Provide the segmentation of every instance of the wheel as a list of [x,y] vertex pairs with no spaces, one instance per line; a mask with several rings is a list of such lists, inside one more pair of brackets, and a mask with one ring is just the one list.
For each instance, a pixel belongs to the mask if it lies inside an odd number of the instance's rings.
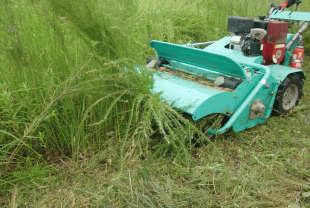
[[[199,120],[198,123],[199,127],[202,131],[207,133],[210,128],[215,129],[213,130],[218,130],[224,126],[228,121],[230,117],[226,115],[222,114],[214,114],[207,116]],[[228,130],[227,133],[231,131],[232,130]],[[213,135],[212,133],[211,135]]]
[[155,57],[151,57],[146,61],[146,65],[150,63],[152,61],[157,59]]
[[274,107],[273,106],[276,115],[280,115],[280,114],[284,115],[289,113],[294,107],[298,105],[300,98],[301,100],[302,94],[303,82],[299,75],[300,74],[291,74],[285,79],[279,87],[277,93],[275,100]]
[[155,64],[155,68],[159,68],[164,64],[169,64],[169,63],[166,59],[160,58],[159,57]]
[[[195,147],[199,147],[204,144],[206,144],[210,141],[208,140],[212,140],[216,138],[216,135],[207,132],[211,128],[217,130],[218,130],[225,125],[228,121],[230,117],[226,115],[222,114],[212,114],[200,119],[201,120],[197,121],[198,128],[207,136],[208,141],[201,141],[199,137],[198,136],[194,139]],[[224,134],[231,132],[231,129],[230,129]]]

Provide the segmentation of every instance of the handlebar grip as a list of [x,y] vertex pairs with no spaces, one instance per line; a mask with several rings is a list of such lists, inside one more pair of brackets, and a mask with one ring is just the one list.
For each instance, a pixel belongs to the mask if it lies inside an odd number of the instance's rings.
[[[294,1],[296,0],[291,0],[287,1],[286,1],[281,4],[277,6],[277,8],[282,10],[287,7],[288,7],[289,4],[289,1]],[[291,5],[290,4],[290,6],[291,6]]]
[[296,2],[298,6],[299,2],[300,3],[302,2],[299,0],[288,0],[286,1],[276,7],[279,8],[283,10],[284,8],[288,8],[295,4]]

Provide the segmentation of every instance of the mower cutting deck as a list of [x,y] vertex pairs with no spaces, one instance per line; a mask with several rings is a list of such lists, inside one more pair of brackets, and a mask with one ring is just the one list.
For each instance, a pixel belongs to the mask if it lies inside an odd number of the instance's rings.
[[[209,133],[220,134],[232,129],[237,132],[264,122],[273,111],[279,114],[286,114],[297,105],[302,95],[304,74],[301,69],[302,58],[304,53],[302,45],[302,33],[309,26],[310,18],[310,13],[302,12],[291,12],[283,11],[283,7],[301,3],[294,0],[290,0],[276,7],[272,4],[268,15],[257,19],[241,17],[228,17],[228,29],[231,33],[230,37],[225,37],[217,41],[180,45],[158,41],[151,41],[150,45],[156,50],[158,58],[150,58],[147,62],[147,68],[155,69],[153,93],[161,93],[161,99],[182,110],[196,121],[214,114],[223,114],[227,118],[220,129],[206,129]],[[291,21],[300,21],[300,30],[295,34],[288,34],[289,25]],[[201,49],[201,45],[206,47]]]

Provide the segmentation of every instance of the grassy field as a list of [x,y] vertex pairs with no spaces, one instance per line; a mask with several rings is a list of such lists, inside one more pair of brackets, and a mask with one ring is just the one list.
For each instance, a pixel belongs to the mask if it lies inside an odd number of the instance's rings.
[[[155,56],[155,51],[148,46],[151,39],[180,43],[216,40],[229,34],[226,29],[228,16],[242,16],[255,17],[266,14],[270,2],[228,0],[207,1],[201,0],[190,1],[136,0],[83,0],[79,1],[65,0],[0,0],[0,203],[0,207],[310,207],[310,65],[310,32],[305,33],[306,54],[303,69],[307,79],[304,84],[304,95],[299,105],[287,116],[270,118],[263,124],[238,133],[233,132],[197,147],[190,140],[198,134],[202,141],[207,139],[198,128],[182,117],[170,106],[160,101],[159,97],[150,93],[152,85],[151,72],[137,73],[133,66],[144,64],[148,57]],[[310,11],[310,0],[303,0],[299,11]],[[168,134],[162,129],[168,129]]]

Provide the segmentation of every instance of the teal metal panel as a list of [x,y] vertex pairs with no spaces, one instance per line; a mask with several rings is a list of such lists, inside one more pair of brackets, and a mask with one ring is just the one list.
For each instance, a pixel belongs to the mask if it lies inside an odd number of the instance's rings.
[[196,109],[204,102],[211,97],[224,92],[211,88],[207,88],[207,87],[185,79],[183,79],[173,75],[157,72],[154,76],[154,83],[152,93],[161,93],[161,99],[177,108],[181,109],[190,114],[193,115]]
[[[264,112],[262,117],[253,120],[249,120],[248,118],[250,110],[250,105],[247,106],[239,116],[233,125],[234,130],[237,132],[243,130],[247,128],[250,128],[262,123],[269,117],[272,111],[277,90],[282,81],[290,74],[293,73],[299,73],[304,80],[306,78],[305,77],[302,71],[297,69],[280,65],[269,65],[268,67],[270,70],[270,75],[268,79],[266,81],[270,86],[270,88],[261,88],[261,90],[257,92],[250,103],[255,99],[259,99],[262,100],[266,108]],[[241,92],[237,91],[237,95]]]
[[193,115],[193,120],[198,120],[208,115],[216,113],[227,114],[235,109],[237,105],[236,99],[234,98],[235,94],[236,93],[230,92],[223,92],[218,94],[217,94],[204,101],[196,110]]
[[[236,132],[241,131],[245,129],[253,127],[266,121],[266,119],[270,116],[274,102],[274,101],[276,94],[275,92],[277,91],[279,85],[275,79],[271,74],[266,82],[270,85],[270,88],[263,87],[258,91],[249,103],[249,105],[247,105],[239,116],[236,120],[232,127]],[[263,103],[265,106],[265,110],[262,115],[262,116],[252,120],[249,119],[250,109],[251,105],[250,104],[256,99],[260,99]]]
[[[213,130],[214,129],[209,130],[210,133],[215,134],[220,134],[224,133],[233,126],[237,124],[234,123],[242,117],[243,119],[240,121],[245,122],[244,117],[244,116],[248,115],[249,111],[248,112],[249,107],[258,94],[262,92],[265,87],[266,89],[267,82],[270,78],[270,70],[268,67],[261,65],[250,63],[243,63],[241,64],[246,65],[250,67],[258,69],[265,74],[263,76],[260,80],[249,94],[247,94],[245,99],[243,100],[241,104],[233,113],[233,114],[224,126],[217,131]],[[268,111],[267,116],[272,109],[267,109]],[[268,118],[266,117],[262,118],[266,120]]]
[[[198,120],[208,115],[215,113],[220,113],[228,115],[232,115],[237,114],[236,120],[232,124],[233,129],[237,132],[245,129],[253,127],[259,124],[264,122],[270,115],[272,111],[271,109],[273,105],[275,96],[277,94],[273,93],[276,92],[278,87],[278,83],[273,76],[269,76],[268,80],[266,80],[266,83],[270,84],[270,88],[263,87],[252,96],[251,100],[245,102],[246,98],[248,98],[251,93],[255,88],[261,81],[265,74],[256,74],[254,78],[253,76],[249,81],[245,81],[241,84],[237,88],[234,93],[220,93],[213,96],[206,100],[198,107],[193,116],[193,120]],[[261,99],[266,108],[262,116],[252,120],[249,119],[250,108],[250,104],[256,99]],[[238,113],[239,112],[235,113],[242,104],[244,104],[244,109]],[[247,105],[242,103],[248,103]]]
[[253,63],[260,64],[262,63],[263,57],[262,56],[258,56],[254,57],[245,56],[242,51],[234,50],[226,48],[224,47],[227,46],[229,43],[230,45],[230,36],[227,36],[210,45],[203,49],[204,51],[225,56],[237,62],[237,63],[242,62]]
[[278,11],[274,11],[271,15],[270,18],[273,19],[281,20],[296,21],[305,21],[310,22],[310,12],[304,12],[286,11],[281,11],[283,12]]
[[[238,77],[246,80],[246,75],[243,70],[241,66],[235,61],[225,56],[218,54],[212,53],[195,48],[169,43],[158,41],[151,41],[150,45],[157,51],[158,57],[166,58],[166,59],[180,62],[194,66],[198,67],[203,68],[217,72],[226,74],[232,76]],[[193,67],[193,71],[195,70]]]
[[[241,104],[246,98],[247,96],[255,87],[262,78],[264,74],[258,74],[254,76],[256,77],[250,77],[252,78],[242,83],[236,88],[235,92],[223,93],[218,94],[210,98],[204,102],[198,107],[193,116],[193,120],[198,120],[208,115],[216,113],[229,114],[233,114]],[[243,111],[242,114],[247,114],[248,112]]]
[[268,66],[270,69],[272,76],[276,79],[279,84],[290,74],[294,73],[298,73],[300,74],[302,79],[306,79],[306,78],[302,70],[293,68],[292,67],[282,66],[284,65],[280,65],[276,64],[278,65],[270,65]]

